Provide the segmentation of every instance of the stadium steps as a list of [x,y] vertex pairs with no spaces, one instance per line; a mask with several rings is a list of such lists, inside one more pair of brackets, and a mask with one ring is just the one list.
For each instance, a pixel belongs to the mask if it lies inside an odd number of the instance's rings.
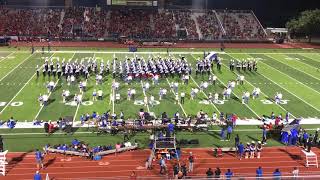
[[226,32],[221,21],[220,17],[216,11],[214,10],[212,10],[216,17],[221,31],[222,31],[223,35],[226,35]]
[[254,12],[251,10],[251,13],[256,22],[258,23],[260,27],[263,31],[266,37],[267,37],[267,35],[266,31],[262,25],[259,20],[256,16]]
[[65,11],[63,9],[60,14],[60,18],[59,25],[62,25],[64,20],[65,15]]
[[150,20],[150,25],[153,32],[155,29],[154,18],[153,13],[150,13],[150,18],[149,16]]
[[197,20],[197,17],[204,14],[205,13],[200,13],[195,12],[191,13],[191,19],[195,22],[196,28],[196,32],[198,33],[198,37],[199,39],[203,39],[203,36],[200,29],[199,24]]

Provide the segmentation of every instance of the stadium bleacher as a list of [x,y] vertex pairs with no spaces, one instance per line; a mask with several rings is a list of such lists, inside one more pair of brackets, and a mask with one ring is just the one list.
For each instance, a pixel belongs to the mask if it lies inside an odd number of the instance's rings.
[[[19,36],[21,41],[25,39],[22,37],[31,36],[35,37],[66,38],[79,37],[86,38],[90,37],[95,39],[104,38],[113,38],[126,37],[136,39],[164,39],[176,38],[179,31],[183,31],[184,36],[178,36],[181,38],[191,40],[215,40],[221,38],[223,34],[231,39],[242,40],[259,39],[257,40],[265,39],[266,35],[260,23],[252,11],[216,11],[212,10],[208,12],[201,11],[181,10],[123,10],[119,9],[113,10],[106,10],[98,8],[94,8],[76,7],[78,8],[56,9],[46,9],[42,8],[26,9],[22,9],[4,8],[0,9],[1,13],[0,20],[1,20],[0,33],[9,36]],[[29,19],[30,15],[34,18]]]

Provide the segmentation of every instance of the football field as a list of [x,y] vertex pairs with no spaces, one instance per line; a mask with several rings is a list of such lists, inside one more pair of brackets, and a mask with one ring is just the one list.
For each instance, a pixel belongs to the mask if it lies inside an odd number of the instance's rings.
[[[201,110],[207,113],[211,116],[213,112],[235,113],[242,119],[258,118],[273,113],[285,115],[289,111],[295,118],[320,118],[320,55],[319,51],[289,50],[283,51],[261,50],[257,51],[248,50],[231,51],[217,55],[222,59],[222,68],[220,72],[214,67],[212,73],[218,77],[217,85],[211,85],[203,91],[198,93],[195,99],[190,99],[191,88],[199,88],[202,81],[208,81],[208,75],[196,76],[194,70],[190,77],[189,84],[185,85],[182,80],[177,77],[160,78],[159,85],[152,85],[152,79],[134,80],[130,86],[117,76],[116,81],[120,82],[120,101],[116,102],[111,99],[114,94],[111,87],[113,79],[111,74],[104,76],[102,85],[96,84],[95,75],[91,75],[87,82],[87,89],[83,95],[82,105],[70,102],[62,103],[62,91],[68,89],[71,95],[79,93],[79,83],[68,85],[65,78],[43,77],[41,72],[40,77],[36,77],[36,66],[41,67],[46,57],[54,61],[71,58],[71,61],[86,59],[93,57],[99,61],[112,61],[115,56],[120,60],[136,56],[146,58],[159,56],[169,57],[165,49],[146,49],[140,52],[130,53],[124,50],[108,51],[87,50],[85,51],[68,49],[64,51],[54,51],[46,53],[37,52],[31,55],[28,51],[0,51],[0,120],[6,120],[12,117],[18,121],[49,120],[56,120],[60,117],[72,116],[74,121],[79,121],[82,114],[95,112],[102,114],[109,111],[118,115],[123,111],[125,118],[136,118],[140,108],[153,114],[159,118],[164,111],[171,117],[178,111],[182,117],[194,116]],[[222,93],[229,80],[235,80],[238,75],[244,75],[245,79],[244,85],[237,85],[233,91],[230,99],[211,103],[207,101],[209,93]],[[258,72],[229,71],[229,59],[248,60],[258,60]],[[203,56],[203,50],[178,50],[172,51],[171,56],[176,57],[184,56],[195,70],[196,64],[196,59]],[[52,80],[56,85],[53,92],[49,93],[49,104],[42,107],[38,101],[39,95],[47,92],[46,84]],[[185,104],[175,103],[175,95],[170,85],[173,81],[179,83],[179,93],[186,92]],[[260,97],[256,99],[250,99],[248,104],[242,104],[242,96],[245,91],[252,92],[256,86],[261,90]],[[134,88],[136,92],[136,101],[127,101],[127,94],[128,88]],[[94,90],[103,90],[103,100],[93,101],[92,94]],[[154,103],[143,106],[144,96],[155,96]],[[283,98],[279,105],[274,102],[274,98],[277,92],[283,93]],[[159,100],[159,88],[168,89],[165,99]],[[148,80],[151,85],[150,89],[144,93],[142,85]]]

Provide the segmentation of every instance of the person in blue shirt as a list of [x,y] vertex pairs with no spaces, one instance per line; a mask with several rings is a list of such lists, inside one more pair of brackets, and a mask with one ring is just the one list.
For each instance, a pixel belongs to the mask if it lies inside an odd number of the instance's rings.
[[231,125],[228,125],[227,130],[227,141],[230,141],[230,139],[232,131],[233,130]]
[[174,132],[174,124],[170,123],[168,125],[168,130],[170,133],[171,134],[175,133]]
[[244,144],[243,146],[242,142],[238,145],[239,159],[241,160],[243,156],[244,150]]
[[93,112],[92,117],[94,120],[97,116],[97,113],[95,112]]
[[256,174],[257,180],[263,179],[261,178],[263,175],[263,171],[261,166],[259,166],[257,170],[256,168]]
[[223,127],[222,126],[220,134],[221,140],[221,141],[225,141],[225,128]]
[[72,142],[72,145],[77,146],[75,145],[79,145],[80,142],[76,139],[75,138]]
[[231,180],[232,175],[233,177],[233,171],[232,173],[230,169],[229,168],[225,174],[226,178],[226,180]]
[[274,170],[273,174],[275,180],[280,180],[281,178],[281,173],[279,169],[275,169],[275,172]]
[[35,156],[37,164],[37,168],[40,169],[44,167],[43,164],[43,160],[42,162],[43,157],[41,152],[37,149],[36,148]]
[[36,171],[35,175],[34,176],[34,180],[42,180],[41,173],[40,175],[39,171]]

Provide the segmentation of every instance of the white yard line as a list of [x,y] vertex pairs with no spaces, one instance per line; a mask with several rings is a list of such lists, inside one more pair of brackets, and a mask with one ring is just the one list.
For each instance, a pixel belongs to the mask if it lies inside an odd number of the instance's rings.
[[[304,57],[302,58],[310,59],[319,63],[320,61],[319,59],[317,59],[305,56],[306,53],[295,53],[302,56]],[[315,54],[319,56],[320,58],[320,53],[309,53],[311,54]],[[299,60],[297,61],[301,62],[303,61]],[[314,67],[308,64],[306,65],[308,65],[312,67]],[[305,64],[307,63],[302,62]],[[285,54],[287,54],[286,52]]]
[[[144,96],[145,98],[147,96],[144,90],[143,89],[143,83],[141,79],[140,82]],[[146,106],[147,106],[148,113],[150,113],[149,104],[148,106],[149,102],[149,98]]]
[[294,81],[308,88],[318,94],[320,94],[320,92],[317,91],[301,82],[297,80],[286,74],[271,66],[261,61],[258,61],[261,63],[269,67],[270,68],[275,70],[284,75],[288,77]]
[[15,53],[15,51],[11,53],[7,55],[7,56],[0,60],[0,62],[4,61],[5,60],[10,56]]
[[[73,117],[73,124],[74,124],[77,117],[77,114],[80,107],[80,103],[78,103],[75,113]],[[82,93],[82,100],[84,97],[84,93],[82,90],[81,95]],[[75,51],[73,55],[71,58],[72,59],[73,59],[76,53]],[[93,59],[95,56],[95,52],[93,55]],[[87,78],[85,82],[87,83]]]
[[[198,84],[190,74],[191,81],[192,80],[194,82],[196,86],[200,89],[200,86]],[[218,108],[213,104],[215,103],[210,103],[217,111],[219,114],[221,113]],[[208,97],[204,91],[201,91],[207,99],[208,99]]]
[[[103,51],[105,52],[99,51],[93,51],[83,50],[85,51],[80,50],[76,52],[79,53],[88,53],[107,54],[148,54],[146,55],[153,54],[167,54],[167,51],[143,51],[132,53],[133,52],[123,51]],[[228,52],[228,54],[249,54],[247,53],[254,54],[320,54],[316,52],[304,52],[306,53],[301,52],[297,53],[285,52],[274,53],[268,52],[259,52],[255,53],[245,52]],[[189,47],[190,51],[173,51],[169,53],[172,54],[189,54],[190,52],[194,54],[199,54],[203,55],[203,51],[192,51],[195,50],[190,48]],[[50,51],[53,53],[74,53],[74,51],[70,51]],[[226,52],[216,51],[214,51],[218,54],[226,54]],[[210,52],[208,51],[207,51],[205,52]]]
[[[40,109],[39,110],[34,119],[35,120],[37,120],[38,117],[44,106],[45,105],[41,105]],[[59,79],[55,82],[54,89],[56,87],[60,79]],[[52,91],[50,91],[50,93],[48,95],[48,99],[49,99],[52,93]]]
[[[188,116],[185,110],[181,104],[179,100],[178,103],[178,104],[182,110],[186,118]],[[170,90],[174,95],[175,96],[175,94],[170,85],[170,83],[168,79],[166,77],[166,80],[170,88]],[[174,98],[175,98],[176,97],[174,97]]]
[[30,55],[26,58],[20,63],[17,65],[3,77],[0,79],[0,82],[4,79],[11,73],[16,69],[27,60],[35,54],[32,54]]
[[320,79],[316,77],[315,77],[312,75],[308,73],[297,68],[292,65],[286,64],[283,62],[279,60],[278,60],[275,58],[269,55],[264,55],[270,58],[276,60],[274,61],[280,62],[280,63],[290,67],[305,74],[314,78],[320,81]]
[[114,104],[115,98],[115,92],[113,88],[112,91],[112,100],[111,98],[112,102],[112,107],[113,113],[111,114],[115,114],[115,102]]
[[[283,110],[286,112],[288,112],[288,110],[287,110],[279,104],[275,104],[278,106]],[[245,81],[253,87],[256,88],[255,86],[245,79]],[[265,96],[265,97],[272,98],[268,96],[264,93],[263,92],[264,91],[261,91],[261,94]],[[293,115],[290,111],[291,116],[295,118],[297,118]],[[237,76],[240,75],[235,72],[232,72],[235,73]],[[230,55],[228,54],[230,53],[226,54],[229,55],[231,57],[236,58]],[[224,63],[223,65],[228,68]]]
[[[20,93],[26,86],[27,85],[28,85],[31,80],[36,76],[36,73],[33,74],[33,75],[24,85],[16,94],[6,105],[1,111],[0,114],[2,114],[5,109],[10,105],[8,104],[12,104],[11,103]],[[48,58],[51,59],[54,54],[54,53]],[[43,67],[39,68],[42,69],[42,68]]]
[[272,82],[288,92],[294,96],[310,106],[316,110],[320,112],[320,110],[304,100],[287,89],[279,84],[275,82],[271,79],[267,77],[261,73],[259,74],[261,75]]
[[[248,106],[248,104],[243,104],[251,111],[259,118],[261,117],[253,110],[253,109]],[[218,78],[217,79],[225,88],[226,86],[226,85],[223,81]],[[240,97],[236,95],[237,94],[232,91],[232,95],[233,94],[240,100],[242,99]],[[196,58],[191,54],[195,61]],[[212,72],[210,73],[213,75],[214,75]],[[193,78],[192,79],[194,82]],[[197,85],[199,88],[198,84]]]

